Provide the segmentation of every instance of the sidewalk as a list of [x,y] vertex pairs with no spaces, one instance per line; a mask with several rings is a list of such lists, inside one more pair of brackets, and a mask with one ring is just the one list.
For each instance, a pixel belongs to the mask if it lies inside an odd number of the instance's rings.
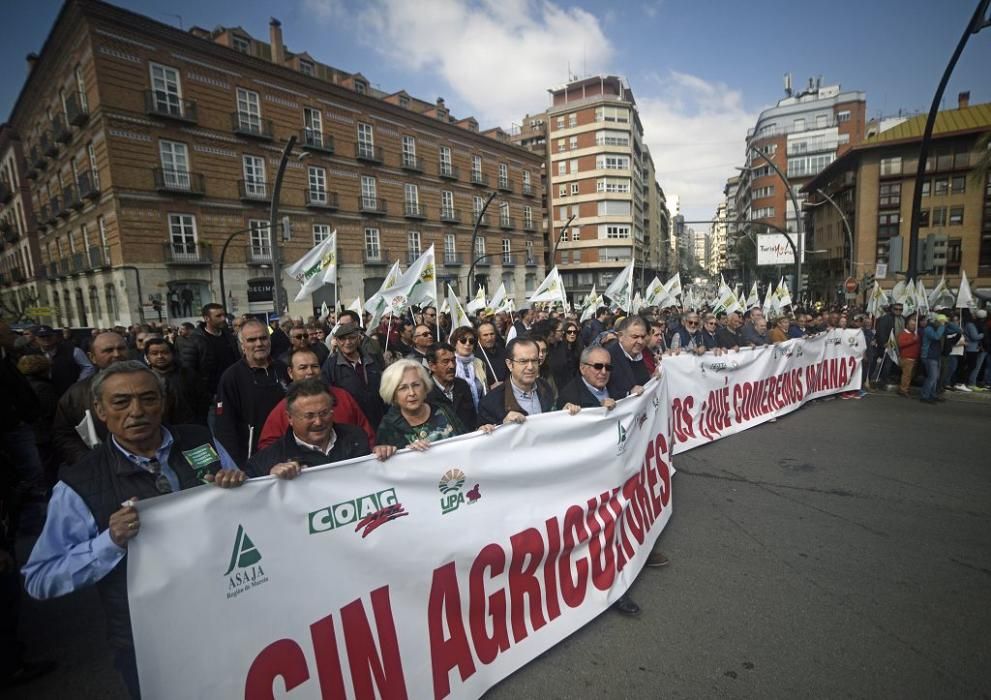
[[[991,402],[991,391],[977,391],[967,392],[954,390],[949,387],[939,396],[949,401],[972,402]],[[897,396],[898,384],[888,384],[886,385],[878,385],[868,389],[868,394],[891,394]],[[919,386],[911,386],[909,392],[912,399],[917,400],[921,399]]]

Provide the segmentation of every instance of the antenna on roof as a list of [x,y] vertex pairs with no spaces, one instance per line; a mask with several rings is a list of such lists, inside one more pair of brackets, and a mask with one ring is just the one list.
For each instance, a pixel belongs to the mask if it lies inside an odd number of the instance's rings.
[[177,18],[180,30],[184,30],[182,15],[171,13],[159,13],[163,16],[173,17]]

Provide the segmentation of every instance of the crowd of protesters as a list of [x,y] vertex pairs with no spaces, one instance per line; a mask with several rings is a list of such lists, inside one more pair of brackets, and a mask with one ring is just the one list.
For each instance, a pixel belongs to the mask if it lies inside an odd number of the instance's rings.
[[[200,323],[171,327],[154,323],[95,330],[84,337],[38,325],[18,335],[0,320],[0,369],[7,400],[0,404],[4,468],[0,496],[5,528],[0,554],[0,685],[27,681],[52,669],[51,661],[27,658],[17,638],[17,604],[22,586],[13,552],[17,534],[39,537],[22,571],[27,591],[36,598],[52,598],[92,584],[100,588],[115,662],[132,697],[139,695],[126,596],[126,547],[141,527],[133,501],[212,482],[221,487],[237,487],[248,477],[296,478],[306,467],[368,455],[387,461],[398,449],[427,450],[436,440],[525,420],[530,416],[560,409],[573,415],[589,407],[613,408],[618,400],[641,392],[669,354],[734,352],[846,327],[863,332],[865,341],[864,388],[892,383],[907,398],[913,383],[921,383],[921,401],[938,404],[944,391],[985,391],[990,383],[987,313],[982,310],[908,315],[895,303],[877,320],[855,309],[796,309],[767,319],[759,308],[737,313],[651,308],[629,317],[603,306],[582,323],[576,313],[538,309],[479,315],[470,326],[452,329],[450,316],[430,306],[368,328],[369,317],[345,310],[335,318],[284,319],[269,323],[250,316],[229,319],[221,305],[206,304]],[[626,594],[614,604],[618,612],[636,616],[640,607]],[[646,559],[649,567],[665,566],[668,560],[656,549]],[[863,390],[844,393],[842,398],[862,398]]]

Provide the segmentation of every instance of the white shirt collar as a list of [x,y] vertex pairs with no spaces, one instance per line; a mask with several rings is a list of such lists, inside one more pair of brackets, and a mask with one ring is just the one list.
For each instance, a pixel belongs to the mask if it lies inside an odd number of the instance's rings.
[[335,445],[336,443],[336,430],[332,429],[330,439],[326,449],[323,449],[318,446],[308,443],[302,440],[293,432],[293,436],[295,441],[298,446],[327,455],[328,455]]

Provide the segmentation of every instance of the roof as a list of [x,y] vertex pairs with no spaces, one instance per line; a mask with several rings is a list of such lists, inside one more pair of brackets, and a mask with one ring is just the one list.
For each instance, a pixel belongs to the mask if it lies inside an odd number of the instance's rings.
[[[960,132],[966,132],[991,128],[991,103],[983,103],[965,108],[939,111],[936,118],[933,131],[934,136]],[[922,138],[928,114],[920,114],[905,121],[864,141],[859,147],[864,147],[898,141],[909,141]]]

